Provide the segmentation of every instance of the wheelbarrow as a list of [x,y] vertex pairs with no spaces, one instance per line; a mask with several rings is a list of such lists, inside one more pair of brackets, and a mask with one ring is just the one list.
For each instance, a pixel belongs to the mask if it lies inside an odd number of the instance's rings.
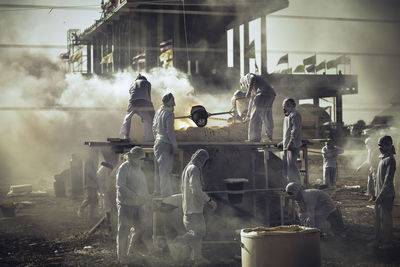
[[232,111],[225,112],[211,113],[207,112],[207,111],[204,106],[200,105],[194,105],[196,106],[192,106],[191,110],[190,115],[184,116],[179,116],[174,118],[177,119],[184,119],[188,118],[192,120],[198,127],[203,127],[207,125],[208,118],[211,116],[227,114],[232,114]]

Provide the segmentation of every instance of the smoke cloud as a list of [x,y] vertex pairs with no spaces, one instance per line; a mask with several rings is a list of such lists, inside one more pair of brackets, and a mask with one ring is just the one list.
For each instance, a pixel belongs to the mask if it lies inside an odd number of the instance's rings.
[[[48,184],[52,181],[53,175],[69,167],[69,158],[72,153],[80,153],[85,157],[89,148],[84,145],[84,141],[104,141],[109,137],[119,137],[119,132],[128,102],[130,85],[135,79],[137,73],[132,71],[126,71],[114,74],[111,78],[105,79],[97,76],[85,77],[79,74],[66,74],[63,70],[61,62],[54,62],[43,54],[39,53],[25,52],[3,56],[0,65],[0,78],[2,82],[0,86],[0,119],[3,125],[0,132],[3,142],[1,142],[0,167],[2,171],[0,175],[0,184],[41,181]],[[202,104],[211,112],[228,111],[230,107],[230,94],[224,102],[214,96],[208,95],[194,95],[194,90],[187,75],[172,68],[168,69],[158,69],[151,69],[148,73],[142,72],[152,84],[152,98],[156,110],[161,104],[161,99],[164,94],[171,92],[175,95],[176,101],[175,116],[189,115],[191,106],[197,104]],[[143,125],[138,117],[134,116],[132,127],[133,138],[139,141],[143,141]],[[176,126],[194,126],[187,120],[182,123],[177,123]]]

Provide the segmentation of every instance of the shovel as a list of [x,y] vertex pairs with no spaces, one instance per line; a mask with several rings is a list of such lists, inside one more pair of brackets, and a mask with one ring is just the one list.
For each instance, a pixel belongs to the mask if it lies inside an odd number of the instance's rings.
[[215,113],[208,113],[204,106],[198,105],[195,106],[192,106],[191,110],[190,115],[186,116],[179,116],[174,118],[177,119],[182,119],[189,118],[199,127],[203,127],[207,125],[207,121],[210,116],[228,114],[232,114],[232,111]]

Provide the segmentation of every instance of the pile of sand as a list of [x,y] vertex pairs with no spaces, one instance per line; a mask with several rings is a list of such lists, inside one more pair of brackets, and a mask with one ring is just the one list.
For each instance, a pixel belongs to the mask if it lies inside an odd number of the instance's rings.
[[180,129],[175,131],[177,140],[180,141],[194,141],[217,142],[226,142],[243,141],[247,139],[247,126],[243,123],[237,123],[233,124],[230,124],[226,126],[222,127],[217,127],[217,126],[198,128],[200,127],[191,127]]

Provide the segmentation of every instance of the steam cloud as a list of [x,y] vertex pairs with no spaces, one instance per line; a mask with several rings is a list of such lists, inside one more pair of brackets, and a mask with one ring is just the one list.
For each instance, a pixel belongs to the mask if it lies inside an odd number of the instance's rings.
[[[2,139],[0,153],[1,167],[0,183],[5,184],[26,182],[30,183],[39,182],[46,184],[50,183],[54,174],[58,173],[69,166],[69,158],[72,153],[87,153],[88,148],[82,144],[87,140],[105,141],[107,137],[118,137],[121,125],[126,109],[129,97],[129,86],[138,74],[131,71],[116,73],[110,80],[95,76],[88,78],[78,74],[67,74],[63,71],[61,62],[52,62],[45,54],[25,52],[3,56],[0,65],[1,94],[0,101],[1,110],[0,116],[3,126],[0,131]],[[191,104],[202,104],[212,112],[230,110],[230,97],[223,101],[209,95],[196,96],[187,75],[179,72],[175,69],[153,69],[147,73],[142,72],[152,84],[152,98],[156,110],[160,106],[162,95],[171,91],[175,96],[177,105],[175,111],[176,115],[189,115]],[[132,125],[132,138],[143,141],[143,127],[139,117],[135,116]]]

